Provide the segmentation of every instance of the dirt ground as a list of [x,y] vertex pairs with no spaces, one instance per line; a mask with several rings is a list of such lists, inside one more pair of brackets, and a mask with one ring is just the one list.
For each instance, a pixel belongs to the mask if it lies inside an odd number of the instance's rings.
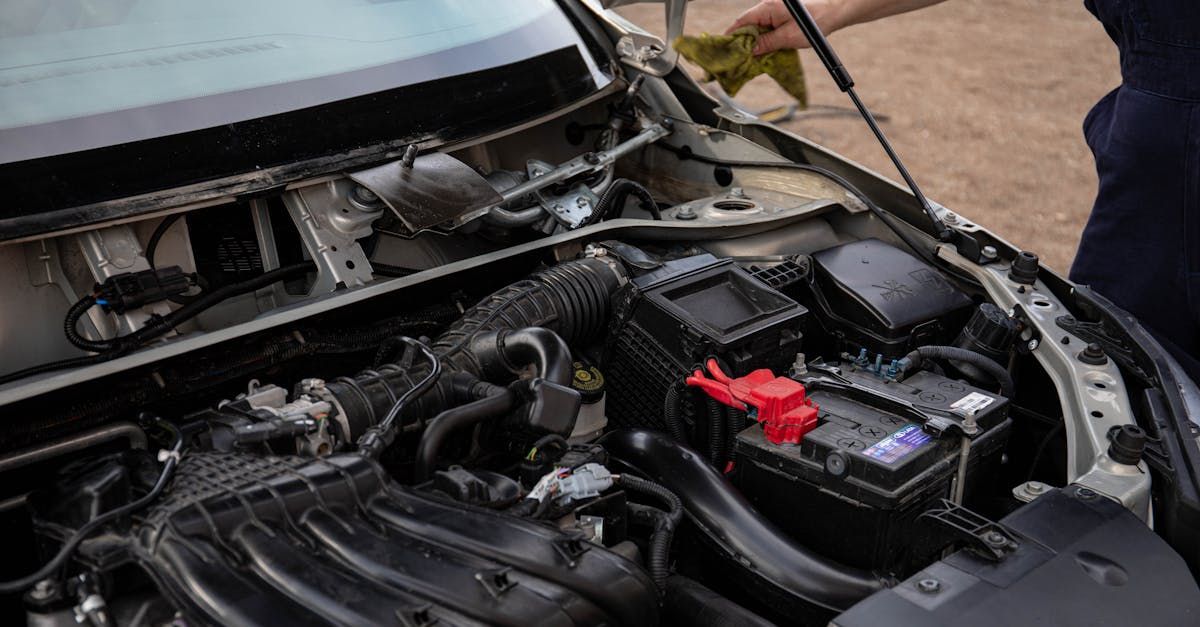
[[[949,0],[942,4],[919,12],[845,29],[830,39],[857,82],[859,93],[873,111],[889,118],[883,127],[925,192],[936,201],[981,223],[1017,245],[1038,252],[1053,269],[1067,272],[1097,189],[1094,163],[1081,135],[1081,121],[1093,103],[1119,83],[1118,54],[1098,22],[1084,10],[1081,0]],[[786,122],[784,126],[894,179],[899,179],[860,118],[810,115]],[[695,0],[689,7],[687,32],[720,32],[754,0]],[[809,50],[802,53],[813,105],[850,106]],[[764,76],[756,79],[740,93],[737,100],[752,112],[786,102],[789,97]],[[663,35],[662,4],[644,4],[620,8],[622,14],[651,31]]]

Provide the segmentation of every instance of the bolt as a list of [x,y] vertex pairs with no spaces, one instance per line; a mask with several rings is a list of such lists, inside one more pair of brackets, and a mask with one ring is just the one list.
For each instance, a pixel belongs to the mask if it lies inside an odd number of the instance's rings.
[[1048,488],[1047,484],[1035,481],[1030,481],[1025,483],[1025,488],[1028,493],[1034,495],[1039,495],[1044,493]]
[[36,601],[49,599],[55,595],[57,591],[57,584],[52,580],[48,579],[44,579],[37,582],[30,593],[30,597]]
[[577,207],[581,208],[585,208],[590,204],[587,198],[583,196],[577,197],[576,203]]
[[556,204],[552,207],[554,211],[560,213],[564,210],[564,206],[561,204]]
[[994,246],[988,245],[982,248],[981,253],[983,258],[990,261],[994,260],[998,258],[998,251]]
[[1035,338],[1030,340],[1027,345],[1028,349],[1032,351],[1036,350],[1040,344],[1039,345],[1039,340]]
[[944,221],[951,224],[954,224],[958,222],[958,217],[955,213],[951,212],[946,212],[944,217]]
[[583,155],[584,160],[588,163],[594,165],[599,163],[600,159],[599,155],[593,152],[589,152]]
[[746,198],[747,196],[743,188],[739,187],[733,187],[730,192],[730,196],[737,198]]
[[918,581],[916,585],[919,591],[928,594],[933,594],[941,590],[941,585],[938,580],[931,578],[925,578]]
[[1001,546],[1007,543],[1007,539],[1000,533],[996,531],[990,531],[985,534],[984,541],[990,545]]
[[696,213],[693,211],[691,207],[682,207],[676,214],[676,219],[681,220],[695,220],[697,217]]
[[1081,487],[1077,489],[1076,493],[1079,498],[1083,500],[1091,500],[1097,497],[1097,492],[1085,487]]
[[411,169],[413,166],[417,157],[419,149],[416,144],[410,144],[405,150],[402,157],[401,164],[402,168],[407,169]]

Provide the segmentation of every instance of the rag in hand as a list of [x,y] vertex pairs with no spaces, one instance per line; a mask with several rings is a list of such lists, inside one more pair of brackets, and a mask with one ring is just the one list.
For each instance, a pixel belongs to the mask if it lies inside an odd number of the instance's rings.
[[796,99],[802,108],[807,107],[807,93],[803,69],[796,49],[778,50],[759,56],[753,55],[753,49],[761,32],[758,26],[747,26],[738,29],[727,35],[714,35],[706,33],[696,36],[681,36],[674,41],[674,47],[682,56],[704,69],[707,81],[716,80],[730,97],[735,96],[746,83],[760,74],[767,74]]

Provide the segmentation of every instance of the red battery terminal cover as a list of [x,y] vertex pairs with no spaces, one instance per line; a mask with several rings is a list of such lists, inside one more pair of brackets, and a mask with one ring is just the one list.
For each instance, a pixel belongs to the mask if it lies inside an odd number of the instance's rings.
[[762,424],[766,438],[774,444],[798,444],[805,434],[817,426],[818,408],[807,396],[805,388],[801,383],[785,377],[778,377],[770,369],[759,369],[739,378],[731,378],[722,371],[715,359],[709,358],[705,364],[712,378],[708,378],[702,370],[697,369],[686,380],[687,385],[699,388],[716,401],[739,410],[746,411]]

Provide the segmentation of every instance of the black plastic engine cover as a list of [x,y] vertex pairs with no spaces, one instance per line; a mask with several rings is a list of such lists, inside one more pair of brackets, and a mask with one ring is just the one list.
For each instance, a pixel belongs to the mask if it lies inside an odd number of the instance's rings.
[[813,269],[811,287],[815,302],[815,312],[826,329],[848,341],[842,349],[867,348],[872,354],[880,353],[888,357],[899,357],[918,344],[949,340],[961,328],[973,303],[968,296],[953,286],[942,274],[919,259],[880,240],[869,239],[836,246],[816,253],[812,257]]
[[549,526],[497,512],[446,501],[390,482],[378,465],[355,454],[316,459],[212,453],[186,454],[168,492],[133,529],[126,546],[132,560],[146,570],[165,596],[194,624],[289,625],[330,624],[472,625],[477,624],[532,625],[630,624],[657,621],[657,594],[653,583],[638,564]]
[[1200,625],[1200,590],[1182,558],[1141,521],[1119,504],[1086,489],[1073,486],[1045,494],[1000,521],[1017,536],[1018,548],[998,563],[963,550],[933,564],[897,586],[872,595],[833,620],[830,625],[849,627],[952,625],[994,626],[1026,625]]

